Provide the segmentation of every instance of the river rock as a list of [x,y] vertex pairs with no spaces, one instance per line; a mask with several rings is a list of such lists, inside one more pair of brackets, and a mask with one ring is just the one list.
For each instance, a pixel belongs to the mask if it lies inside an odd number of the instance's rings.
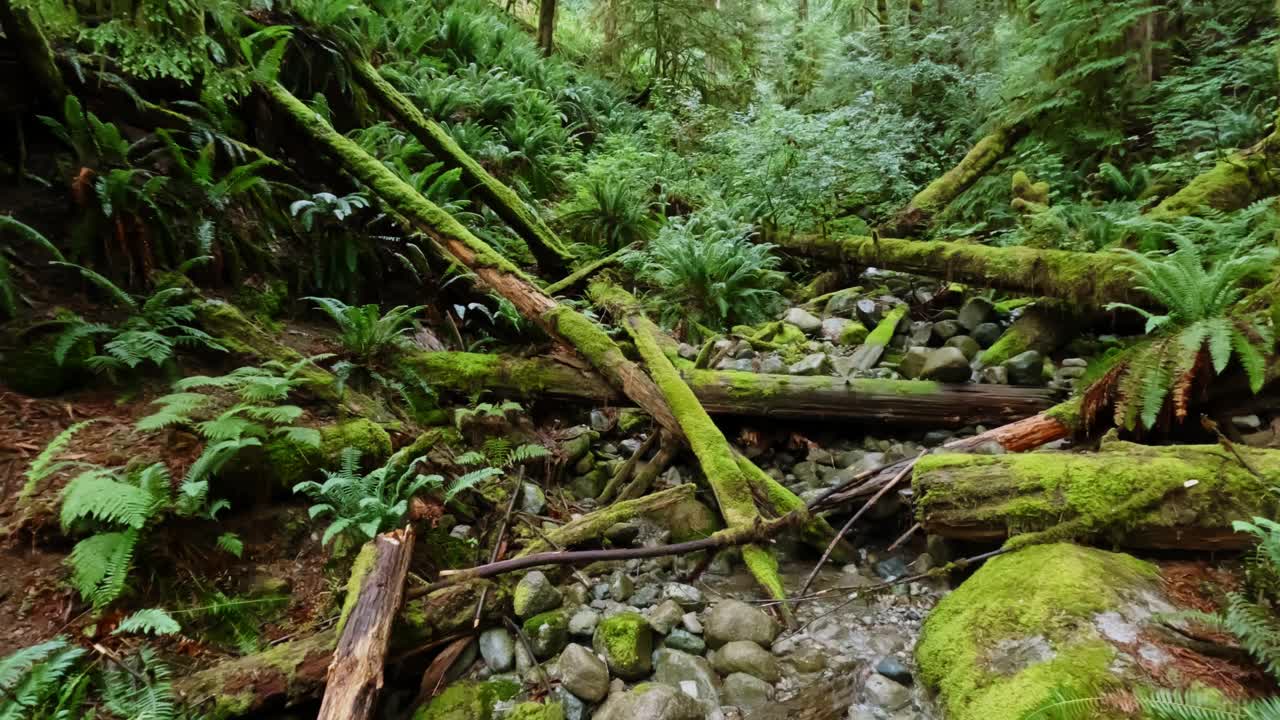
[[761,609],[737,600],[725,599],[712,606],[705,619],[704,626],[704,636],[708,644],[714,648],[735,641],[751,641],[763,646],[770,646],[780,630],[772,617]]
[[935,349],[929,353],[919,376],[924,379],[952,383],[962,383],[968,381],[972,372],[969,361],[961,350],[949,346]]
[[[912,683],[912,675],[910,670],[903,662],[892,656],[886,656],[879,661],[875,667],[876,672],[902,685],[907,685]],[[921,557],[928,557],[926,554]]]
[[600,613],[592,608],[584,607],[574,612],[570,618],[568,628],[571,635],[591,637],[594,633],[595,629],[599,622],[600,618]]
[[933,340],[940,344],[959,334],[961,329],[958,322],[954,320],[942,320],[933,324],[932,332]]
[[560,672],[561,684],[573,694],[583,700],[594,703],[603,700],[608,691],[610,677],[606,664],[587,648],[578,644],[569,644],[561,654],[558,663]]
[[553,698],[562,705],[564,716],[564,720],[589,720],[590,715],[588,704],[568,691],[562,685],[556,687],[553,692]]
[[1034,386],[1042,385],[1044,381],[1044,360],[1042,355],[1034,350],[1029,350],[1013,357],[1001,364],[1007,371],[1010,384]]
[[696,655],[703,655],[706,650],[706,643],[701,637],[681,628],[675,628],[664,638],[663,645],[669,648]]
[[524,622],[522,629],[528,640],[535,657],[539,659],[547,659],[557,654],[567,645],[569,637],[568,620],[568,612],[560,610],[554,610],[533,616]]
[[920,377],[928,361],[931,351],[924,347],[911,347],[905,353],[897,371],[906,379],[916,379]]
[[767,682],[751,675],[744,673],[733,673],[724,679],[721,696],[724,704],[736,706],[740,709],[745,717],[750,717],[754,712],[767,706],[773,697],[773,687]]
[[971,332],[971,336],[984,349],[993,345],[1000,337],[1003,331],[997,323],[985,322],[974,328]]
[[780,670],[778,661],[770,652],[754,642],[742,640],[727,643],[711,654],[711,665],[719,672],[725,675],[738,672],[749,674],[771,683],[777,682],[780,677]]
[[787,366],[784,360],[780,356],[775,353],[771,353],[761,358],[759,366],[759,372],[770,374],[780,374],[785,372]]
[[820,333],[823,338],[834,343],[839,340],[846,326],[850,325],[853,321],[845,318],[831,317],[821,321],[821,328]]
[[913,321],[910,325],[910,329],[908,333],[908,341],[911,346],[927,346],[932,338],[933,330],[933,323],[926,321]]
[[536,484],[527,482],[522,485],[521,499],[520,502],[522,511],[532,515],[540,515],[546,509],[546,500],[545,495],[541,489]]
[[612,577],[609,584],[609,593],[611,598],[618,602],[626,602],[634,592],[634,584],[629,576],[620,572],[616,572]]
[[910,689],[879,674],[873,674],[867,678],[864,687],[864,692],[867,703],[878,706],[891,712],[902,708],[910,703]]
[[694,586],[682,583],[669,583],[663,586],[662,598],[674,601],[686,610],[693,610],[700,609],[706,605],[702,592]]
[[880,304],[870,299],[861,299],[856,302],[854,306],[855,313],[859,321],[867,327],[873,327],[879,323],[883,318],[883,309]]
[[787,323],[795,326],[807,334],[812,334],[821,330],[822,326],[822,320],[802,308],[794,307],[787,311],[783,319]]
[[995,316],[996,310],[991,301],[982,297],[973,297],[966,301],[959,311],[956,319],[960,326],[971,332],[980,325],[987,322]]
[[829,361],[828,356],[824,353],[811,353],[801,360],[793,364],[788,367],[788,373],[792,375],[799,375],[804,376],[825,374],[829,368]]
[[672,600],[665,600],[646,610],[646,616],[651,627],[659,633],[665,635],[671,632],[681,620],[684,611],[679,604]]
[[502,673],[510,671],[514,666],[515,643],[509,632],[505,628],[497,627],[482,632],[479,638],[479,647],[480,653],[487,667],[494,673]]
[[958,335],[946,341],[945,346],[949,347],[953,347],[960,350],[968,360],[972,361],[980,352],[981,348],[976,340],[969,336],[965,335]]
[[517,584],[513,599],[513,609],[517,617],[527,618],[540,613],[557,608],[562,604],[562,594],[541,571],[533,570],[524,576]]
[[979,372],[979,382],[986,384],[991,384],[1004,385],[1009,384],[1009,374],[1007,368],[1002,366],[983,367]]
[[714,711],[720,704],[720,680],[710,664],[705,658],[669,648],[663,648],[654,652],[654,680],[682,690],[688,695],[697,699],[706,712]]
[[706,715],[698,701],[677,689],[663,683],[647,683],[625,692],[611,695],[592,718],[596,720],[704,720]]
[[625,612],[602,620],[597,627],[593,639],[593,649],[603,657],[610,670],[616,675],[627,680],[638,680],[648,675],[652,667],[653,634],[648,621],[637,612]]

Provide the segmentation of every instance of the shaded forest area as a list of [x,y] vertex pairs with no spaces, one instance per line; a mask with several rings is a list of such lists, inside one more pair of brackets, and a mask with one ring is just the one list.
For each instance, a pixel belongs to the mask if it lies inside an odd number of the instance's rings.
[[1279,6],[1266,0],[417,0],[0,0],[0,379],[0,719],[282,718],[417,720],[995,720],[1280,718],[1280,422],[1275,326],[1280,323]]

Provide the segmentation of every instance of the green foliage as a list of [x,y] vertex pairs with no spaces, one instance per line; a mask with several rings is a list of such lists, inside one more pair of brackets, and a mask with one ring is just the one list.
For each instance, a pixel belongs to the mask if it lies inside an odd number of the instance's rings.
[[699,335],[698,326],[705,326],[714,331],[741,324],[753,324],[766,318],[780,306],[781,296],[777,290],[785,278],[777,269],[778,259],[771,254],[772,245],[752,242],[750,229],[723,216],[699,215],[669,223],[639,256],[639,276],[652,287],[661,308],[661,319],[670,326],[682,326],[694,336]]
[[337,324],[339,329],[339,341],[346,350],[364,362],[368,362],[381,353],[394,348],[401,347],[407,342],[405,335],[413,328],[414,316],[421,312],[426,306],[397,306],[381,314],[377,305],[352,306],[333,298],[308,297],[303,299],[311,300]]
[[49,720],[79,717],[73,713],[81,707],[88,682],[80,667],[86,651],[71,644],[65,636],[59,636],[47,641],[20,649],[0,660],[0,720]]
[[[7,316],[16,315],[18,308],[19,292],[12,278],[10,267],[10,259],[6,256],[17,251],[9,241],[0,248],[0,314]],[[0,215],[0,237],[14,236],[30,244],[37,246],[52,256],[55,261],[64,260],[62,253],[43,235],[29,226],[9,216]]]
[[182,347],[225,351],[224,347],[206,333],[190,324],[195,322],[195,306],[185,302],[187,291],[179,287],[161,289],[140,301],[98,273],[83,267],[67,263],[56,263],[77,269],[81,275],[102,290],[129,316],[117,324],[91,322],[77,315],[71,318],[55,344],[54,359],[61,365],[72,348],[85,339],[102,338],[100,352],[88,358],[87,365],[93,370],[115,380],[123,370],[132,371],[147,362],[159,368],[172,368],[178,349]]
[[88,420],[72,424],[55,436],[32,461],[25,475],[25,482],[18,496],[20,502],[31,496],[42,482],[52,476],[69,469],[84,467],[87,464],[76,461],[64,461],[56,459],[69,445],[74,435],[96,420]]
[[136,634],[162,636],[175,634],[181,632],[181,626],[168,612],[160,608],[146,608],[135,612],[119,622],[112,634]]
[[622,182],[608,177],[589,178],[578,190],[578,197],[560,216],[561,221],[576,240],[601,248],[613,251],[632,244],[650,239],[658,230],[659,222],[642,197]]
[[416,468],[423,458],[416,459],[396,477],[384,466],[363,475],[359,473],[359,450],[347,447],[343,452],[341,466],[337,471],[325,470],[326,480],[322,483],[307,481],[294,485],[293,492],[304,494],[317,502],[309,508],[310,517],[332,516],[332,521],[322,537],[322,544],[328,545],[335,537],[342,537],[351,545],[357,545],[374,537],[379,533],[402,525],[409,508],[409,502],[415,495],[441,487],[444,479],[438,475],[421,475]]

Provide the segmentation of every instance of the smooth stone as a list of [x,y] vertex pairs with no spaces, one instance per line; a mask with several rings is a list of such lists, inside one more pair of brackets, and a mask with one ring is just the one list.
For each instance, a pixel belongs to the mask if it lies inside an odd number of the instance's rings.
[[609,585],[609,594],[612,599],[618,602],[626,602],[634,592],[634,584],[630,577],[620,572],[614,574],[611,579]]
[[846,318],[832,317],[821,320],[820,333],[823,338],[834,343],[840,339],[845,328],[854,322]]
[[737,600],[727,599],[713,605],[704,620],[704,635],[707,642],[711,647],[718,647],[727,643],[737,641],[750,641],[762,646],[770,646],[780,630],[772,617],[762,609]]
[[562,594],[541,571],[533,570],[524,576],[517,584],[514,594],[513,609],[517,617],[524,619],[540,613],[560,607],[562,600]]
[[578,636],[585,636],[590,637],[593,633],[600,620],[600,613],[594,609],[588,608],[581,608],[572,615],[569,621],[569,631],[571,635]]
[[788,367],[788,374],[801,376],[825,374],[829,366],[829,361],[828,356],[824,353],[813,353]]
[[681,628],[673,628],[663,641],[664,646],[677,650],[695,655],[703,655],[706,650],[706,643],[701,637]]
[[568,643],[569,636],[567,612],[563,611],[551,611],[530,617],[523,625],[522,629],[528,640],[535,657],[539,659],[547,659],[559,653]]
[[868,702],[890,711],[898,710],[910,703],[910,689],[881,675],[873,674],[867,678],[864,687],[864,691]]
[[604,619],[599,624],[593,637],[593,649],[604,658],[613,675],[629,680],[638,680],[648,675],[652,668],[653,636],[651,627],[643,616],[634,612],[626,612]]
[[921,376],[931,354],[930,350],[924,347],[917,346],[908,349],[900,362],[898,369],[899,374],[904,378],[909,379],[916,379]]
[[774,374],[781,374],[785,372],[787,366],[780,356],[773,354],[769,354],[762,358],[759,365],[759,370],[761,373]]
[[521,502],[521,510],[526,513],[533,515],[541,515],[546,507],[546,500],[545,495],[541,489],[535,484],[526,482],[522,485]]
[[979,382],[986,384],[990,384],[1005,385],[1009,384],[1009,377],[1008,370],[1002,366],[983,367],[979,372]]
[[980,325],[989,321],[995,316],[996,311],[992,301],[982,297],[973,297],[966,301],[959,311],[956,320],[965,329],[971,331]]
[[683,610],[678,603],[672,600],[665,600],[660,603],[649,608],[645,613],[651,627],[659,633],[665,635],[671,632],[680,621],[683,615]]
[[895,682],[904,685],[910,685],[913,681],[913,677],[911,671],[905,664],[895,657],[891,656],[886,656],[879,661],[875,667],[876,672]]
[[1035,386],[1043,384],[1044,359],[1040,352],[1029,350],[1013,357],[1001,364],[1007,370],[1010,384],[1017,385]]
[[566,689],[562,685],[556,687],[552,694],[555,700],[561,704],[564,712],[564,720],[588,720],[590,716],[588,704],[584,702]]
[[687,631],[691,633],[701,635],[704,630],[703,626],[696,613],[692,612],[687,612],[682,617],[682,627]]
[[961,329],[958,322],[954,320],[942,320],[933,324],[933,339],[939,343],[943,343],[947,340],[959,334]]
[[832,368],[836,374],[842,377],[852,377],[859,369],[858,362],[854,356],[838,356],[831,360]]
[[958,335],[946,341],[944,346],[949,347],[953,347],[960,350],[968,360],[972,360],[978,355],[981,350],[979,343],[971,336],[963,335]]
[[709,662],[705,658],[670,648],[663,648],[654,652],[654,681],[682,689],[685,693],[698,700],[707,711],[720,706],[720,680]]
[[722,701],[727,705],[737,706],[746,717],[759,710],[767,706],[773,698],[773,687],[767,682],[751,675],[744,673],[732,673],[725,678],[723,682]]
[[515,662],[515,642],[507,630],[501,627],[488,629],[480,634],[479,641],[479,649],[486,666],[494,673],[504,673],[513,669]]
[[1255,414],[1249,414],[1251,415],[1235,416],[1230,419],[1235,428],[1243,432],[1254,432],[1258,430],[1262,427],[1262,420]]
[[593,720],[705,720],[706,714],[699,702],[678,689],[662,683],[648,683],[628,691],[611,694],[598,711],[593,716]]
[[702,592],[694,586],[682,583],[668,583],[663,588],[662,598],[677,602],[683,609],[700,609],[705,606],[705,600]]
[[910,326],[908,337],[909,343],[913,346],[923,346],[928,345],[933,333],[933,323],[926,321],[913,321]]
[[986,322],[979,325],[972,329],[971,336],[983,348],[987,348],[995,344],[1003,332],[1002,328],[996,323]]
[[787,311],[783,318],[783,321],[796,327],[808,334],[818,332],[822,327],[822,321],[816,316],[801,308],[793,307]]
[[644,585],[634,592],[629,600],[630,604],[637,607],[648,607],[655,604],[659,598],[661,590],[657,585]]
[[580,644],[569,644],[559,657],[560,683],[574,695],[588,702],[599,702],[607,695],[610,677],[607,666],[590,650]]
[[961,350],[954,347],[941,347],[930,352],[920,374],[921,378],[940,382],[959,383],[967,382],[970,378],[972,371],[968,359]]
[[908,570],[905,562],[900,557],[891,557],[875,564],[875,570],[877,575],[887,582],[906,576]]
[[873,327],[879,323],[883,317],[883,311],[880,305],[873,300],[867,299],[862,299],[855,303],[854,308],[857,319],[867,327]]
[[779,681],[781,675],[778,661],[770,652],[754,642],[743,640],[737,640],[726,644],[711,654],[711,665],[719,672],[726,675],[737,672],[747,673],[771,683]]

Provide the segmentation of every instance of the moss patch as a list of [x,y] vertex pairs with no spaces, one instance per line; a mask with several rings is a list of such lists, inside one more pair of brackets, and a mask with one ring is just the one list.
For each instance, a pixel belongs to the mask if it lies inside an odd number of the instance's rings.
[[625,679],[634,680],[642,678],[650,672],[653,646],[653,632],[648,622],[641,614],[630,612],[620,614],[601,620],[596,629],[593,638],[593,646],[596,652],[604,656],[610,670],[616,675]]
[[[1156,567],[1128,556],[1067,544],[1035,546],[991,560],[936,607],[927,620],[915,654],[923,680],[938,690],[952,720],[1019,720],[1026,711],[1047,697],[1054,688],[1066,685],[1086,692],[1105,685],[1112,679],[1110,666],[1117,652],[1098,637],[1092,626],[1093,615],[1119,605],[1125,593],[1150,585],[1157,577]],[[1002,642],[1041,637],[1053,650],[1052,658],[1019,668],[993,666],[994,648]]]
[[273,439],[263,446],[266,462],[265,470],[273,477],[280,487],[291,488],[297,483],[315,477],[321,469],[335,469],[340,462],[341,454],[346,447],[353,447],[360,451],[362,464],[368,467],[379,465],[391,455],[391,440],[387,432],[378,423],[362,418],[331,425],[320,428],[321,442],[319,448],[313,447],[284,438]]
[[558,702],[537,703],[533,702],[526,702],[518,705],[506,716],[506,720],[564,720],[565,716],[562,704]]

